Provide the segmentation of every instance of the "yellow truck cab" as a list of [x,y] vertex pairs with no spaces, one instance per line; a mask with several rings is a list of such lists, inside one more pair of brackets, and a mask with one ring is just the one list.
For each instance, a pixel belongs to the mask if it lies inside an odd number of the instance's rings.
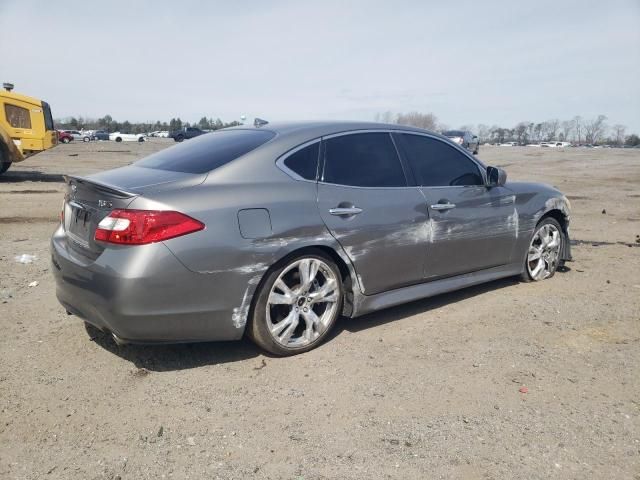
[[32,155],[53,147],[57,144],[57,133],[54,128],[52,115],[49,105],[44,101],[13,92],[13,85],[9,83],[4,83],[3,88],[0,92],[0,175],[8,170],[12,163],[21,161]]

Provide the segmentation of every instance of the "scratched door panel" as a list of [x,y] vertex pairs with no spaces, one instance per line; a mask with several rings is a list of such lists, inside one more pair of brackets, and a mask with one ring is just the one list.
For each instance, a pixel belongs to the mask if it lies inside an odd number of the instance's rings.
[[[442,277],[465,273],[507,264],[512,261],[513,250],[518,232],[518,217],[515,205],[513,192],[504,187],[468,186],[464,187],[422,187],[430,212],[430,238],[425,265],[425,278]],[[432,206],[447,203],[456,206],[452,208],[439,210]]]

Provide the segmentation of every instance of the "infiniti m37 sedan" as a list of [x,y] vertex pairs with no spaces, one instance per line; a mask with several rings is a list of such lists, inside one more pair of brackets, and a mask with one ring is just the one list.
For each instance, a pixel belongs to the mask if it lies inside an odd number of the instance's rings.
[[558,190],[544,184],[507,182],[503,169],[485,166],[465,149],[438,134],[410,127],[372,123],[317,122],[228,128],[161,151],[128,166],[84,177],[69,176],[60,224],[50,243],[58,299],[67,311],[113,336],[117,342],[158,343],[233,340],[247,335],[265,350],[278,355],[290,355],[313,349],[324,340],[340,315],[354,317],[387,307],[508,276],[519,276],[526,282],[550,278],[570,257],[569,238],[570,204]]

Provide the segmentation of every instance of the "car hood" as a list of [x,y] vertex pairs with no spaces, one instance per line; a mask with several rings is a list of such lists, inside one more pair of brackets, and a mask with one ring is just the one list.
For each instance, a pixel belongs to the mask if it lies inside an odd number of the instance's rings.
[[123,167],[91,175],[85,178],[123,190],[134,193],[141,194],[185,188],[201,184],[207,178],[207,173],[201,174],[195,174],[142,167],[138,167],[133,165]]

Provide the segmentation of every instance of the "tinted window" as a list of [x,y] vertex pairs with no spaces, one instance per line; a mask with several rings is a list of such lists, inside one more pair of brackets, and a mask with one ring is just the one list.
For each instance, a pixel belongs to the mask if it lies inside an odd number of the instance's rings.
[[323,180],[328,183],[354,186],[377,187],[387,187],[406,186],[405,176],[390,135],[386,133],[365,133],[340,136],[329,139],[325,142],[325,163]]
[[303,148],[287,157],[284,163],[288,168],[303,178],[310,180],[316,180],[317,165],[319,154],[320,141]]
[[464,131],[447,131],[443,133],[444,136],[451,137],[462,137],[466,134],[465,133]]
[[478,167],[474,162],[453,147],[440,140],[428,137],[408,134],[397,135],[401,140],[402,148],[416,176],[418,183],[423,186],[451,186],[480,185],[484,183]]
[[135,163],[136,166],[189,173],[204,173],[215,169],[251,151],[273,138],[276,133],[266,130],[231,130],[227,131],[220,131],[199,136],[185,143],[163,150]]
[[28,110],[24,108],[9,104],[5,104],[5,112],[6,118],[8,122],[12,127],[16,128],[20,128],[31,129],[31,122],[30,115]]

